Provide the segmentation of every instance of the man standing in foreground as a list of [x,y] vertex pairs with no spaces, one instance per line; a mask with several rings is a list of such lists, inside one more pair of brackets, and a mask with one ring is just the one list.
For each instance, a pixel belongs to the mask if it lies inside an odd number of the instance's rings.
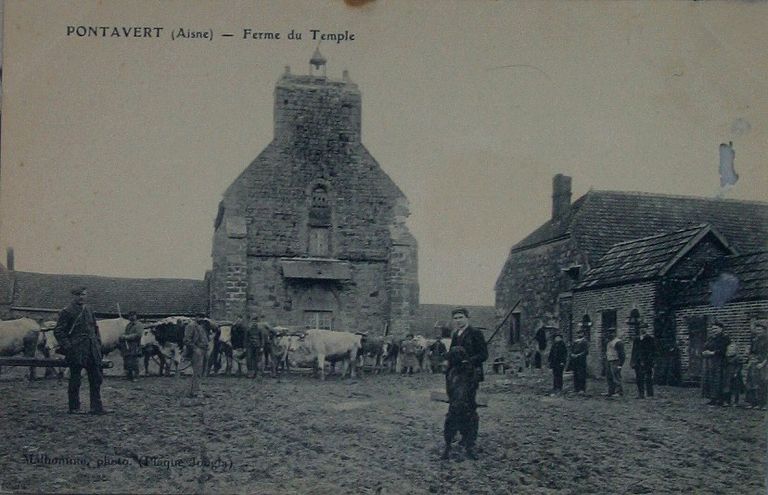
[[53,331],[60,346],[60,353],[64,354],[70,371],[68,387],[68,413],[77,414],[80,410],[80,399],[79,395],[82,369],[85,369],[88,377],[90,394],[90,414],[100,415],[106,414],[101,399],[100,388],[103,381],[101,341],[96,320],[90,308],[85,304],[87,300],[87,288],[79,287],[70,291],[74,298],[73,302],[60,312],[56,326]]
[[186,325],[183,342],[190,356],[193,373],[190,390],[189,397],[200,397],[200,381],[203,374],[206,353],[209,344],[207,332],[193,319]]
[[[488,359],[488,354],[486,342],[482,332],[472,327],[469,323],[469,311],[464,308],[457,308],[452,311],[452,320],[455,330],[453,334],[449,351],[456,347],[462,347],[466,354],[466,360],[475,370],[475,376],[473,385],[469,391],[469,398],[472,404],[476,404],[476,394],[480,382],[484,380],[483,363]],[[474,430],[466,439],[462,439],[468,458],[477,459],[474,449],[479,421],[475,423]],[[452,368],[450,362],[445,373],[448,374]]]

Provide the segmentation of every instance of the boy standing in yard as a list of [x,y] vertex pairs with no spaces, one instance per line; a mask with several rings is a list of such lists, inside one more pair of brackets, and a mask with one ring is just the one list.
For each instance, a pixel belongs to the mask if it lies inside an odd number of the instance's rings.
[[446,378],[447,392],[449,403],[449,407],[444,424],[444,436],[445,446],[441,459],[448,459],[450,455],[451,444],[456,433],[460,432],[462,437],[460,443],[465,447],[467,457],[471,459],[477,459],[474,448],[479,426],[479,418],[476,411],[477,407],[475,399],[475,388],[477,379],[475,366],[469,361],[465,348],[458,346],[453,346],[448,353],[448,370]]

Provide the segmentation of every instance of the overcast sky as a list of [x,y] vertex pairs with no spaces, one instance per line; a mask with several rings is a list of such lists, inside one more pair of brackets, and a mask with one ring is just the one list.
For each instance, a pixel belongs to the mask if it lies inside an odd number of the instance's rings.
[[[159,2],[5,2],[0,248],[15,247],[16,270],[120,276],[202,278],[210,263],[213,222],[223,191],[272,139],[273,88],[287,64],[294,73],[305,73],[316,43],[308,30],[355,32],[355,41],[321,43],[330,77],[339,78],[346,68],[363,93],[362,141],[411,201],[410,228],[418,240],[421,300],[425,303],[493,304],[493,286],[510,247],[550,217],[552,176],[559,172],[573,176],[574,200],[590,188],[710,196],[719,192],[718,145],[733,140],[740,179],[727,197],[762,200],[768,187],[766,126],[768,118],[768,3],[736,2],[529,2],[375,1],[362,8],[349,8],[342,2],[228,2],[220,12],[212,9],[216,2]],[[164,26],[160,39],[66,37],[67,26]],[[292,29],[304,33],[303,41],[242,40],[243,28],[287,34]],[[170,32],[181,27],[214,31],[214,40],[170,40]]]

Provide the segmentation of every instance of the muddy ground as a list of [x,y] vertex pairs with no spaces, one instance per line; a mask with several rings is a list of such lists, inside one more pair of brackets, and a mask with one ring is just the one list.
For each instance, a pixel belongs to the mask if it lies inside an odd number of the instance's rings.
[[[397,494],[446,493],[585,494],[662,493],[766,494],[766,413],[747,409],[706,407],[695,389],[660,387],[654,400],[600,398],[605,382],[589,382],[587,397],[549,397],[549,377],[543,372],[514,376],[489,375],[480,390],[490,404],[480,410],[479,461],[467,460],[458,448],[450,461],[441,461],[442,424],[447,404],[430,400],[430,391],[442,389],[443,376],[423,374],[410,377],[387,375],[321,382],[304,373],[252,380],[232,377],[210,377],[204,383],[205,399],[184,399],[189,377],[142,377],[133,383],[122,380],[114,369],[103,385],[104,403],[114,413],[100,417],[66,414],[66,384],[50,379],[26,383],[21,369],[4,369],[0,379],[0,426],[3,440],[0,450],[0,492],[89,493],[236,493]],[[87,380],[80,391],[87,408]]]

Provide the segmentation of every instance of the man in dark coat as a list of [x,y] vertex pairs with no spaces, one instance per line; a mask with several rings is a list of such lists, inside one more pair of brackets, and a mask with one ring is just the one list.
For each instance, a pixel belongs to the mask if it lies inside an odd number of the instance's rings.
[[712,332],[705,342],[704,350],[701,355],[705,358],[706,363],[705,368],[705,376],[702,382],[703,390],[703,394],[710,399],[708,405],[713,405],[722,406],[724,402],[724,380],[726,379],[725,368],[726,351],[731,339],[723,333],[724,327],[720,321],[714,321],[712,328]]
[[60,352],[65,355],[69,370],[68,398],[69,414],[79,413],[80,407],[79,393],[81,381],[81,370],[85,369],[88,377],[90,393],[90,414],[105,414],[101,399],[100,388],[103,380],[102,367],[101,340],[96,320],[90,308],[85,304],[87,299],[87,288],[79,287],[70,291],[74,297],[73,302],[60,312],[54,334],[60,346]]
[[[479,330],[472,327],[469,323],[469,313],[467,309],[463,308],[457,308],[452,311],[452,319],[455,330],[453,334],[449,351],[456,347],[462,347],[466,354],[466,360],[475,370],[475,376],[473,379],[473,385],[468,392],[469,398],[473,404],[476,403],[476,395],[479,383],[484,380],[483,363],[488,359],[488,354],[487,345],[483,333]],[[473,450],[475,435],[464,441],[468,457],[473,458],[475,455]],[[451,364],[449,361],[446,371],[446,376],[449,376],[451,369]]]
[[553,393],[558,393],[562,392],[563,382],[563,372],[565,368],[568,354],[567,348],[560,334],[556,333],[553,337],[553,343],[548,358],[549,366],[552,370],[553,376]]
[[647,393],[647,397],[653,397],[653,370],[657,352],[657,346],[655,338],[648,333],[648,324],[644,322],[639,322],[639,331],[640,335],[634,339],[630,361],[630,365],[635,371],[639,399],[644,399]]
[[570,368],[573,372],[574,392],[578,394],[584,395],[586,390],[587,368],[587,357],[589,349],[589,342],[586,337],[586,332],[582,327],[577,334],[577,339],[573,341],[571,348],[570,364]]
[[477,437],[479,418],[476,411],[477,405],[474,399],[474,392],[476,385],[476,368],[469,362],[467,354],[461,346],[452,346],[447,357],[449,371],[446,376],[446,389],[449,401],[449,407],[444,424],[444,438],[445,444],[442,459],[448,459],[450,455],[451,444],[456,433],[461,432],[461,439],[460,444],[465,446],[467,458],[477,459],[473,449]]

